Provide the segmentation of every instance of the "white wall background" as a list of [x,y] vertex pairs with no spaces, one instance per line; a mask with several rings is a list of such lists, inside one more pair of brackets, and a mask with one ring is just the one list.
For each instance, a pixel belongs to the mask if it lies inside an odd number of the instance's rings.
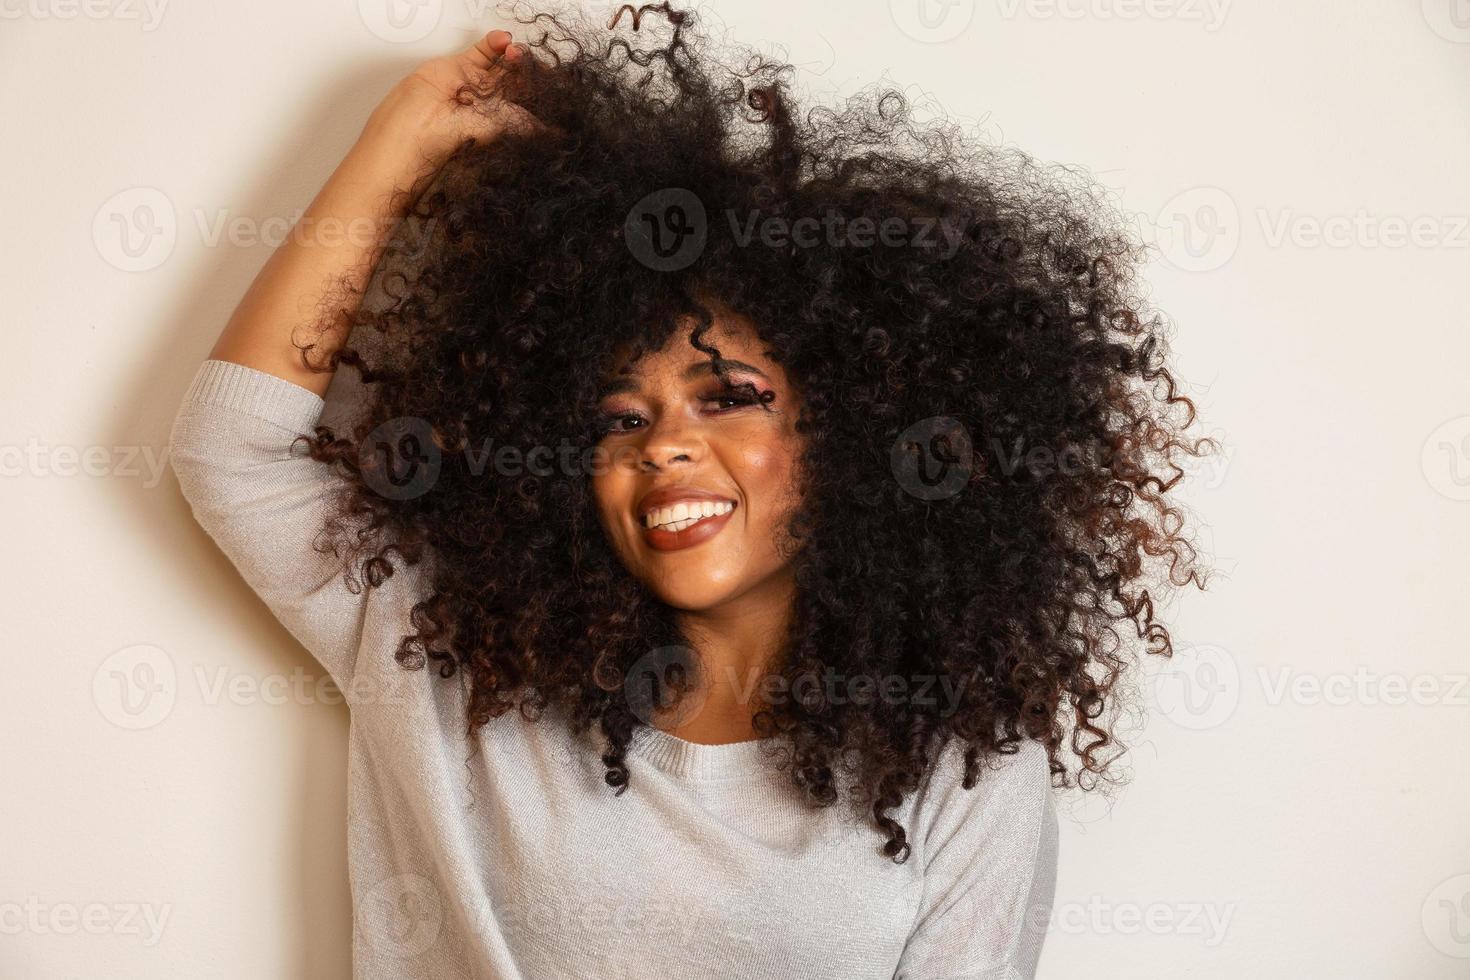
[[[713,8],[736,38],[785,49],[817,89],[847,90],[886,74],[1015,146],[1093,171],[1160,242],[1153,295],[1177,324],[1176,367],[1229,454],[1193,488],[1220,575],[1169,610],[1181,655],[1153,677],[1128,789],[1111,805],[1083,801],[1064,820],[1057,906],[1041,977],[1449,978],[1470,975],[1470,692],[1465,624],[1470,526],[1470,107],[1470,7],[1462,0],[924,0],[801,6],[776,0],[718,1]],[[305,207],[378,98],[407,66],[497,24],[462,0],[209,3],[187,0],[0,0],[0,277],[0,512],[4,519],[4,673],[0,700],[0,977],[347,977],[351,915],[344,854],[345,709],[321,698],[317,669],[191,521],[160,453],[182,390],[269,250],[249,236]],[[393,28],[385,2],[422,18]]]

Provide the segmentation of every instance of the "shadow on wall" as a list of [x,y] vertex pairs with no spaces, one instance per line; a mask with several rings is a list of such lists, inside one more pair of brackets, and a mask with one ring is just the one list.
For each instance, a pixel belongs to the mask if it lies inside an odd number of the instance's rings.
[[[285,120],[275,151],[237,185],[239,192],[227,200],[199,201],[172,200],[178,233],[171,255],[149,274],[177,279],[171,310],[135,374],[119,377],[110,402],[119,407],[106,431],[97,432],[96,444],[152,446],[161,455],[184,391],[273,246],[263,243],[244,244],[206,234],[218,217],[245,217],[260,227],[270,218],[289,220],[305,208],[351,146],[373,106],[418,59],[365,61],[294,109],[295,121]],[[291,948],[295,975],[306,980],[350,975],[352,911],[347,879],[346,844],[347,828],[345,750],[348,717],[346,707],[317,704],[309,710],[334,712],[337,739],[302,743],[285,765],[295,774],[288,812],[268,821],[269,825],[301,828],[288,851],[277,856],[285,869],[275,905],[279,910],[277,940]],[[220,623],[238,624],[240,642],[259,653],[253,664],[198,662],[205,669],[288,675],[299,670],[314,678],[325,673],[252,591],[189,513],[172,476],[165,476],[157,493],[138,495],[116,487],[120,509],[177,561],[177,596],[186,604],[215,608]],[[328,390],[323,422],[339,425],[355,408],[362,391],[354,370],[340,371]],[[351,339],[371,350],[368,337]],[[185,277],[196,268],[204,274]]]

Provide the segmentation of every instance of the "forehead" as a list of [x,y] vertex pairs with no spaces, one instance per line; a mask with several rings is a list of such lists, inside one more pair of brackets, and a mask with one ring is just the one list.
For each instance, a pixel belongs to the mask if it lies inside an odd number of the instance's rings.
[[[645,350],[636,356],[629,344],[617,349],[603,375],[603,386],[622,387],[616,383],[619,378],[637,378],[660,374],[684,375],[690,368],[709,364],[712,356],[708,351],[697,348],[691,343],[692,321],[687,321],[671,332],[663,347],[658,350]],[[747,366],[774,380],[781,377],[779,365],[770,357],[766,344],[761,340],[752,324],[744,318],[725,313],[717,314],[710,327],[699,336],[699,344],[717,349],[722,359],[744,362],[731,368]]]

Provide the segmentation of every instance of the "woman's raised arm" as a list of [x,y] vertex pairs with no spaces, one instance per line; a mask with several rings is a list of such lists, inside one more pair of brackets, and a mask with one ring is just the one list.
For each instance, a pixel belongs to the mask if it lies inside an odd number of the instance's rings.
[[[281,245],[260,273],[186,391],[170,432],[169,461],[196,519],[271,610],[344,689],[357,672],[357,652],[376,605],[395,616],[417,597],[415,575],[396,575],[379,590],[351,589],[344,578],[345,559],[314,547],[343,479],[331,466],[308,456],[298,438],[312,432],[322,413],[332,372],[310,370],[291,338],[327,298],[346,305],[357,304],[397,218],[396,191],[434,173],[465,138],[484,139],[533,119],[513,104],[481,113],[458,105],[454,97],[459,87],[526,55],[511,48],[506,32],[491,32],[468,51],[427,62],[396,87],[373,113],[359,140],[301,218],[307,231]],[[328,235],[331,222],[349,228],[367,222],[384,231],[370,240]],[[324,364],[346,337],[314,338]]]
[[[503,131],[531,124],[533,118],[516,104],[500,100],[464,107],[454,97],[465,83],[481,88],[528,56],[504,30],[491,31],[464,51],[428,60],[399,82],[372,113],[359,137],[287,237],[267,261],[233,313],[208,357],[261,370],[324,397],[334,372],[308,368],[295,342],[298,330],[314,325],[324,299],[349,307],[360,303],[371,273],[410,201],[405,193],[421,179],[436,172],[451,152],[467,138],[489,142]],[[315,345],[312,362],[323,366],[346,339],[341,321],[308,340]]]

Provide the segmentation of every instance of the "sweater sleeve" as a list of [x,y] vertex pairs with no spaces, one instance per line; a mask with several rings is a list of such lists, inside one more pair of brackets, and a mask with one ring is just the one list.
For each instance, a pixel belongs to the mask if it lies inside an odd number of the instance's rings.
[[969,791],[962,786],[963,749],[948,748],[920,804],[925,811],[922,846],[914,849],[924,862],[923,892],[917,919],[900,961],[895,980],[1033,980],[1053,906],[1058,855],[1058,825],[1046,750],[1039,742],[1026,741],[1017,753],[983,765],[977,785]]
[[194,517],[281,622],[323,666],[345,692],[353,674],[369,598],[378,591],[361,585],[354,594],[344,581],[345,559],[316,551],[312,545],[327,515],[326,506],[343,479],[328,465],[308,457],[305,444],[291,445],[298,436],[311,433],[325,406],[325,400],[310,390],[265,372],[228,361],[207,358],[197,370],[173,422],[169,442],[169,461]]

